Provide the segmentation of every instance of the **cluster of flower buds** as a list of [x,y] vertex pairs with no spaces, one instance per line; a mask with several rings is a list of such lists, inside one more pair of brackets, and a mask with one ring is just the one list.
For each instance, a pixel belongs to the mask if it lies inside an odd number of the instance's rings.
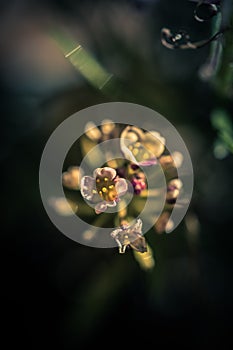
[[[171,154],[167,154],[165,143],[165,139],[157,131],[145,131],[135,126],[128,125],[124,128],[120,125],[114,123],[110,120],[104,120],[98,128],[94,123],[90,122],[86,125],[83,143],[92,141],[92,147],[97,144],[112,138],[120,138],[120,148],[123,161],[118,161],[113,159],[107,162],[101,167],[95,169],[92,176],[88,175],[83,176],[82,170],[77,167],[69,167],[67,171],[63,173],[62,180],[64,187],[70,190],[76,190],[80,189],[80,193],[85,200],[93,205],[95,214],[100,214],[107,211],[110,208],[116,207],[115,211],[119,224],[110,234],[117,244],[119,248],[119,253],[124,253],[127,247],[133,248],[139,260],[142,252],[148,261],[144,266],[152,266],[152,256],[151,249],[148,245],[142,232],[143,221],[139,218],[135,219],[128,217],[128,212],[125,207],[123,211],[117,209],[122,199],[128,192],[133,191],[134,196],[139,198],[144,194],[149,192],[147,179],[144,171],[145,167],[161,167],[165,174],[169,174],[167,181],[166,207],[154,226],[155,231],[158,233],[164,232],[166,227],[171,227],[170,213],[180,193],[182,186],[182,182],[175,176],[176,172],[170,172],[182,165],[183,157],[178,151]],[[83,149],[85,152],[85,144]]]
[[140,171],[140,172],[134,175],[131,180],[131,184],[132,184],[134,189],[134,193],[137,195],[140,195],[141,191],[146,189],[147,187],[145,174],[144,173]]

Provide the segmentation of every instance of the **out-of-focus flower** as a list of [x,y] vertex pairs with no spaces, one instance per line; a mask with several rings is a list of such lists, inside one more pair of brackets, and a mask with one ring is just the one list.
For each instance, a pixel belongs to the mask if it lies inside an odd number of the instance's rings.
[[68,168],[67,171],[62,174],[62,182],[63,186],[69,189],[76,190],[80,189],[79,188],[80,180],[82,176],[82,171],[79,167],[75,166],[72,166]]
[[160,216],[156,222],[154,226],[155,229],[157,233],[161,234],[162,233],[166,230],[165,229],[171,230],[173,228],[174,224],[174,223],[170,218],[170,212],[166,211],[164,211]]
[[174,179],[168,182],[167,189],[167,193],[166,200],[168,204],[175,204],[177,198],[180,192],[181,186],[182,188],[182,183],[180,179],[176,178],[178,179]]
[[174,152],[170,155],[164,155],[159,158],[159,162],[164,170],[168,169],[169,168],[174,167],[178,168],[182,165],[183,159],[183,155],[179,152],[175,151],[177,152]]
[[86,241],[90,241],[94,238],[96,234],[96,231],[93,227],[92,229],[86,230],[82,233],[83,239]]
[[120,253],[124,253],[126,249],[127,246],[129,246],[135,250],[139,252],[143,253],[147,251],[147,245],[145,239],[142,234],[142,223],[141,219],[137,219],[135,223],[132,225],[130,225],[126,222],[120,227],[116,229],[111,233],[111,237],[116,241],[119,247],[119,251]]
[[81,193],[83,197],[87,200],[97,204],[95,206],[95,210],[96,214],[106,211],[107,207],[114,207],[120,199],[119,197],[123,196],[127,192],[128,186],[126,180],[117,176],[116,170],[109,167],[102,168],[97,168],[93,173],[93,177],[89,176],[84,176],[81,180]]
[[115,123],[112,120],[106,119],[101,122],[101,126],[99,127],[98,128],[94,122],[88,122],[85,127],[85,134],[91,141],[98,142],[104,141],[111,138],[112,137],[116,127]]
[[157,164],[157,158],[161,156],[164,151],[165,147],[165,140],[159,133],[155,131],[145,132],[141,129],[135,126],[127,126],[122,132],[120,138],[120,143],[121,149],[126,159],[127,159],[136,164],[140,166],[148,166],[152,165]]
[[70,216],[77,212],[78,208],[78,205],[74,202],[70,200],[63,197],[51,197],[48,202],[49,204],[57,213],[58,214],[62,216]]

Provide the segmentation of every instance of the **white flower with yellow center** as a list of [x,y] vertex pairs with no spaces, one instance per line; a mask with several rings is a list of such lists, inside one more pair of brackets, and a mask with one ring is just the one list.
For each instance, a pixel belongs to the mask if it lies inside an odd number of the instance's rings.
[[104,167],[95,169],[93,173],[93,177],[87,176],[82,177],[81,182],[81,193],[84,199],[97,203],[95,206],[95,210],[96,214],[106,211],[107,208],[116,206],[120,199],[127,191],[128,187],[126,180],[117,176],[116,170],[109,167]]

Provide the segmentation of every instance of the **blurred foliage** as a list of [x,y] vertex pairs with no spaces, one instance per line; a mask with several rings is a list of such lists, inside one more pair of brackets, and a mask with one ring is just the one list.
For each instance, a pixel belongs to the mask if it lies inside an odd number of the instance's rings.
[[233,153],[233,125],[229,115],[226,111],[222,110],[214,110],[211,115],[211,121],[213,126],[217,131],[218,137],[216,141],[215,142],[215,147],[214,151],[217,158],[224,158],[227,154],[229,152]]

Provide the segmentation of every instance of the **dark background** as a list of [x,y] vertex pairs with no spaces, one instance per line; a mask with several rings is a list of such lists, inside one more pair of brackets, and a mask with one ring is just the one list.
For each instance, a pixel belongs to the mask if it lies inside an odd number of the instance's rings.
[[[210,45],[198,50],[170,50],[161,45],[160,32],[162,27],[167,27],[174,31],[185,28],[196,41],[211,35],[212,22],[198,23],[193,17],[195,3],[183,0],[143,1],[54,1],[19,1],[1,2],[0,41],[1,52],[0,65],[1,84],[0,88],[2,131],[1,161],[3,178],[1,191],[2,215],[1,243],[2,269],[1,277],[3,334],[9,349],[13,343],[33,350],[48,346],[64,349],[73,349],[86,345],[125,346],[126,342],[154,347],[182,345],[198,348],[215,344],[224,348],[231,341],[232,319],[232,243],[232,154],[218,160],[214,154],[214,144],[218,135],[211,122],[211,113],[217,109],[222,109],[232,116],[233,106],[232,92],[226,93],[221,84],[221,72],[210,81],[201,81],[198,72],[209,56]],[[75,112],[91,105],[111,101],[126,101],[141,104],[156,110],[173,123],[185,141],[192,158],[195,178],[194,192],[188,215],[198,223],[194,230],[189,230],[185,219],[171,235],[157,235],[153,232],[148,233],[148,239],[156,254],[156,266],[151,272],[142,271],[130,251],[120,256],[116,249],[96,249],[81,245],[68,239],[53,226],[44,210],[40,197],[38,181],[38,173],[41,155],[46,142],[53,131],[61,122]],[[64,58],[50,36],[50,28],[55,26],[66,29],[110,72],[121,82],[122,88],[118,95],[104,94],[93,87]]]

